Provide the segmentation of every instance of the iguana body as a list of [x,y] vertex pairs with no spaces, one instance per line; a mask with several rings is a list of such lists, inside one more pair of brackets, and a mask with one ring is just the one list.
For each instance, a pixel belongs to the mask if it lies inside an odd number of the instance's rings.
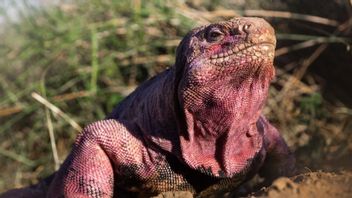
[[268,92],[270,82],[274,76],[273,57],[276,42],[273,28],[264,20],[257,18],[236,18],[231,20],[197,28],[191,31],[182,41],[177,51],[176,61],[174,66],[146,82],[138,88],[122,102],[118,106],[107,119],[88,125],[78,137],[70,154],[55,176],[48,190],[48,197],[117,197],[137,195],[144,196],[155,195],[161,192],[176,190],[187,190],[197,193],[213,185],[224,187],[236,187],[259,172],[270,178],[290,174],[294,167],[294,159],[284,141],[276,130],[261,114]]

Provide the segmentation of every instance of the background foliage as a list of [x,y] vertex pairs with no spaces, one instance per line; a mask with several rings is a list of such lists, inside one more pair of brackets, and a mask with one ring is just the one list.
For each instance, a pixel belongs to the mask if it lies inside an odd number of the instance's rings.
[[[281,130],[291,147],[296,153],[301,166],[306,166],[312,169],[338,170],[351,168],[352,141],[351,102],[352,95],[350,89],[352,66],[352,57],[350,49],[352,20],[351,2],[346,0],[302,1],[252,1],[230,0],[204,1],[120,0],[54,1],[4,1],[0,5],[0,13],[4,20],[0,34],[0,157],[1,165],[0,192],[10,188],[31,184],[53,172],[65,158],[80,128],[89,123],[104,118],[114,106],[139,84],[174,63],[175,50],[181,38],[194,26],[242,15],[265,16],[273,25],[277,31],[278,43],[276,63],[277,67],[277,77],[270,91],[270,98],[264,112]],[[9,8],[14,8],[18,11],[16,17],[9,12]]]

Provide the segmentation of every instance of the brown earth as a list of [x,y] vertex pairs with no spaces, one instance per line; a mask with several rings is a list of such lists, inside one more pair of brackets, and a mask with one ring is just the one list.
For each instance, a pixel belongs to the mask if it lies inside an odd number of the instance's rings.
[[298,175],[292,178],[279,178],[273,182],[273,183],[269,188],[262,190],[263,194],[257,197],[281,198],[282,197],[298,198],[307,197],[332,198],[332,197],[341,198],[348,198],[352,196],[352,172],[330,173],[332,172],[313,172],[309,173]]
[[[297,175],[291,178],[283,177],[276,179],[268,188],[263,188],[257,192],[241,197],[248,197],[253,198],[257,197],[266,198],[280,198],[284,197],[288,198],[312,198],[316,197],[323,198],[330,198],[334,197],[343,198],[350,198],[352,195],[352,172],[342,172],[338,173],[326,172],[318,171],[320,172],[311,172]],[[168,192],[157,195],[155,198],[192,198],[193,196],[190,192],[180,191],[175,192]],[[220,192],[215,189],[212,193],[210,193],[206,196],[200,196],[211,198],[222,197],[226,198],[235,197],[237,196],[232,192]]]

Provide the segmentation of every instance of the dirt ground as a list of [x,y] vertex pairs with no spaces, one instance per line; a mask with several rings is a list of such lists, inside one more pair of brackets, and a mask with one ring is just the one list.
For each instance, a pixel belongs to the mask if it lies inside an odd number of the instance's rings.
[[298,175],[292,178],[279,178],[273,182],[271,186],[267,188],[262,190],[261,195],[255,196],[253,197],[263,197],[278,198],[285,197],[296,198],[309,197],[330,198],[334,197],[339,198],[350,198],[352,195],[352,172],[331,173],[329,172],[313,172],[309,173]]
[[[245,196],[239,196],[244,197],[254,198],[258,197],[263,198],[280,198],[284,197],[289,198],[312,198],[316,197],[323,198],[350,198],[352,195],[352,172],[342,172],[338,173],[326,172],[318,171],[320,172],[311,172],[298,175],[291,178],[283,177],[277,179],[273,182],[271,186],[262,189],[258,191]],[[160,194],[154,198],[191,198],[194,196],[189,192],[180,191],[178,192],[168,192]],[[228,198],[233,197],[238,197],[232,192],[219,192],[215,191],[206,196],[200,196],[203,197],[213,198],[222,197]]]

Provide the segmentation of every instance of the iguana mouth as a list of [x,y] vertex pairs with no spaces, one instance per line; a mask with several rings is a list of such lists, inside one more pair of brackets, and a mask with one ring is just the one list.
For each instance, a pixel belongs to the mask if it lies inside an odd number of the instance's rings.
[[[231,49],[227,50],[227,51],[214,54],[210,57],[210,62],[213,64],[217,64],[230,61],[234,59],[236,55],[237,56],[240,56],[245,55],[252,56],[253,59],[259,58],[263,56],[272,56],[269,54],[273,54],[275,47],[276,46],[272,43],[268,42],[261,42],[263,43],[253,44],[241,44],[237,45]],[[249,51],[252,53],[247,53]]]

